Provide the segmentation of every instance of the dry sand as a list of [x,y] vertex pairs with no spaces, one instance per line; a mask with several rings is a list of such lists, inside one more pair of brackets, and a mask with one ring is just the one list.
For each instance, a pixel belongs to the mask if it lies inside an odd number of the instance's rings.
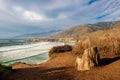
[[13,65],[14,71],[8,72],[9,71],[4,71],[6,72],[0,74],[0,80],[120,80],[120,57],[108,58],[103,58],[102,61],[102,65],[99,67],[93,69],[89,71],[85,71],[81,72],[82,71],[78,71],[74,68],[75,56],[70,52],[66,53],[57,54],[59,55],[55,58],[44,63],[38,65],[26,64],[21,63],[17,63]]

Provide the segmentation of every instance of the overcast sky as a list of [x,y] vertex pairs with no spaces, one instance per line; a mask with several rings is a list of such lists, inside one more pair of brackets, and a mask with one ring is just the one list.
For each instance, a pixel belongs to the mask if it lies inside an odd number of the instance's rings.
[[109,21],[120,20],[120,0],[0,0],[0,38],[9,38],[17,35],[29,33],[35,33],[52,30],[62,29],[67,28],[74,25],[81,24],[90,23],[94,23],[104,21]]

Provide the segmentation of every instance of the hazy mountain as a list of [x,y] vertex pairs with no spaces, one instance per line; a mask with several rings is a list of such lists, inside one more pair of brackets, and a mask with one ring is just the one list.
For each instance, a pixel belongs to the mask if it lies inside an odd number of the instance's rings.
[[17,39],[32,38],[42,38],[47,37],[58,38],[71,37],[78,38],[86,34],[99,30],[104,29],[113,25],[117,22],[119,21],[115,21],[111,22],[101,22],[94,24],[85,24],[74,26],[65,30],[60,31],[62,30],[53,30],[45,32],[35,33],[31,33],[20,35],[13,37],[13,39]]
[[104,29],[113,25],[118,21],[113,21],[115,22],[101,22],[94,24],[90,24],[80,25],[74,26],[65,30],[61,31],[58,32],[52,35],[51,37],[58,38],[71,37],[77,38],[89,33],[102,29]]
[[50,30],[52,31],[44,32],[36,33],[32,33],[20,35],[13,37],[14,39],[18,39],[31,38],[43,38],[48,37],[57,32],[61,30]]
[[111,22],[101,22],[94,24],[86,24],[89,26],[94,26],[103,28],[108,27],[113,25],[117,22],[119,21],[113,21]]
[[84,37],[88,36],[94,39],[94,37],[106,36],[110,36],[110,35],[114,37],[114,38],[118,35],[120,34],[120,21],[115,22],[112,26],[107,27],[103,30],[99,30],[91,33],[86,34],[82,37]]

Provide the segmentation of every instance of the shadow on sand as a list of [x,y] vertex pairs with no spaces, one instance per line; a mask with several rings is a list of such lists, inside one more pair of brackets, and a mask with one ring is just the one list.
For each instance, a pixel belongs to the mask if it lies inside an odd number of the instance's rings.
[[17,69],[13,71],[8,74],[3,75],[0,79],[1,80],[73,80],[72,76],[66,73],[66,70],[70,68],[66,67],[54,68],[48,68],[37,67],[33,68],[27,68]]
[[104,66],[109,64],[120,59],[120,56],[112,58],[102,58],[100,61],[100,66]]
[[[49,68],[44,67],[40,66],[42,67],[27,68],[23,68],[14,70],[10,72],[5,72],[5,73],[0,75],[0,80],[74,80],[74,77],[67,72],[72,69],[74,68],[68,67],[63,67]],[[119,57],[109,58],[102,58],[100,61],[100,66],[104,66],[109,64],[118,60],[120,60],[120,55]],[[74,69],[73,72],[75,71]],[[81,74],[83,74],[82,72]]]

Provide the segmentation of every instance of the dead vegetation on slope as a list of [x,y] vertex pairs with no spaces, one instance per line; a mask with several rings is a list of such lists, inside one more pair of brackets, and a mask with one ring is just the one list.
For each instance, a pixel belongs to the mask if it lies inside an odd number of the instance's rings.
[[74,49],[73,47],[73,52],[77,54],[82,54],[84,50],[88,48],[93,46],[97,46],[98,48],[98,52],[103,56],[109,56],[120,55],[120,23],[115,24],[112,28],[111,26],[109,29],[97,31],[90,34],[85,35],[82,39],[83,40],[81,40],[75,44]]

